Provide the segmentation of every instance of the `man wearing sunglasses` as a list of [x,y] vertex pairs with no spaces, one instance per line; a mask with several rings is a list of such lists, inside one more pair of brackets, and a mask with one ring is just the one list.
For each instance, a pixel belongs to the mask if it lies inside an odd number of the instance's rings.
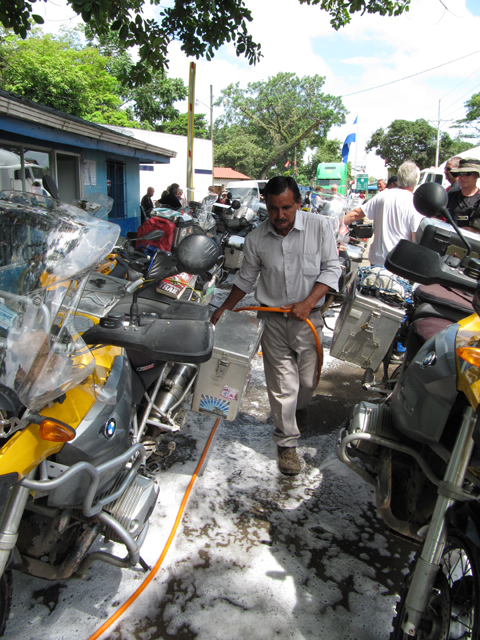
[[456,156],[447,160],[444,170],[444,174],[446,179],[450,184],[446,189],[447,192],[460,190],[460,186],[458,184],[458,180],[457,176],[452,175],[452,171],[455,173],[459,166],[460,161],[462,157]]
[[477,181],[480,175],[480,160],[473,158],[461,158],[458,168],[450,172],[453,178],[458,178],[459,190],[451,190],[448,195],[448,200],[447,207],[452,216],[459,227],[466,227],[478,232],[480,229],[480,191],[477,187]]

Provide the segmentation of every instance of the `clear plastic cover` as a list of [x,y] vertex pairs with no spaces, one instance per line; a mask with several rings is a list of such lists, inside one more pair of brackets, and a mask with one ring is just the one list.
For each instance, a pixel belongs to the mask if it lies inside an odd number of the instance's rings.
[[24,405],[30,409],[38,409],[67,391],[89,376],[94,370],[94,358],[75,327],[75,312],[89,274],[96,264],[111,251],[118,237],[119,228],[107,222],[95,219],[76,207],[57,202],[49,198],[20,192],[4,191],[0,193],[0,382],[14,390]]

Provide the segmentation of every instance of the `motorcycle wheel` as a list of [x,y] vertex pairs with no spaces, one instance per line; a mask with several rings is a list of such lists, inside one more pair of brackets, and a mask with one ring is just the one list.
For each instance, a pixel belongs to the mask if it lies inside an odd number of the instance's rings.
[[12,597],[12,572],[6,569],[0,579],[0,636],[3,636],[10,609]]
[[[448,536],[440,566],[424,617],[421,622],[415,638],[419,640],[450,640],[462,638],[473,640],[479,639],[480,594],[480,568],[475,547],[460,533]],[[401,592],[401,598],[396,607],[396,616],[393,621],[393,630],[389,640],[405,640],[413,638],[401,629],[405,613],[405,603],[415,563],[407,576]]]

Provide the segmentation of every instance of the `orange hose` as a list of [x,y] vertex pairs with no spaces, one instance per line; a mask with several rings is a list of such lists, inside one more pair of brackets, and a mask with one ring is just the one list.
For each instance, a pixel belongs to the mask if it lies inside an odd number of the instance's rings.
[[[317,350],[318,361],[318,365],[317,378],[316,384],[318,387],[319,379],[320,381],[321,370],[323,363],[323,355],[320,341],[317,334],[316,330],[311,321],[307,318],[305,321],[309,326],[314,336]],[[271,312],[286,313],[286,309],[266,307],[252,306],[239,307],[241,308],[234,309],[234,313],[235,312],[246,310],[263,311]]]
[[156,564],[141,584],[128,600],[88,639],[91,640],[96,640],[123,614],[146,588],[155,576],[159,569],[168,551],[173,540],[181,520],[189,495],[204,461],[217,427],[220,421],[218,417],[213,427],[199,462],[187,488],[181,504],[173,527],[163,550]]

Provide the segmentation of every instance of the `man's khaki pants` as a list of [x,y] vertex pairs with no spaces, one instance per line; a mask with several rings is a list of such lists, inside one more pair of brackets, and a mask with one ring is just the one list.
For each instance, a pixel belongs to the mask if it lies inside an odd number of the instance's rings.
[[[265,326],[261,341],[267,389],[274,426],[273,438],[277,445],[285,447],[294,447],[300,434],[295,417],[296,410],[304,409],[310,402],[316,387],[318,357],[315,340],[308,323],[288,318],[277,312],[259,312],[258,316],[265,320]],[[321,341],[322,337],[323,319],[320,311],[312,311],[309,317]]]

